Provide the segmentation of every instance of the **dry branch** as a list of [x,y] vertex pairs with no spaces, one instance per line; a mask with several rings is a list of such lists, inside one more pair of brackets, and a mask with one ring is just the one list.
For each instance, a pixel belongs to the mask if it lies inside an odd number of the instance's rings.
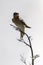
[[[29,43],[28,45],[24,40],[19,40],[18,38],[18,41],[22,42],[29,47],[30,47],[31,52],[32,64],[30,65],[34,65],[34,60],[38,57],[40,57],[38,55],[34,56],[33,53],[33,51],[30,38],[32,37],[30,36],[28,36],[25,32],[21,31],[22,30],[17,27],[11,24],[9,24],[17,30],[21,32],[27,36]],[[26,62],[24,58],[23,57],[22,55],[22,62],[26,65]]]

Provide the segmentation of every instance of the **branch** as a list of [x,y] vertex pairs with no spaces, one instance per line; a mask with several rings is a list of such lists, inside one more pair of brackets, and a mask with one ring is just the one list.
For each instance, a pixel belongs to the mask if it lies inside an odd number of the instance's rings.
[[40,56],[36,54],[37,55],[33,56],[32,60],[33,58],[34,60]]
[[21,60],[25,65],[27,65],[26,60],[26,58],[25,58],[21,55],[20,54]]
[[22,40],[16,39],[21,42],[22,42],[26,45],[30,47],[30,45],[25,42],[26,41]]
[[9,25],[11,26],[17,30],[18,30],[20,29],[15,26],[11,24]]
[[21,31],[21,29],[17,27],[13,26],[15,25],[9,24],[12,26],[17,30],[21,32],[27,36],[28,40],[30,45],[29,45],[24,41],[23,41],[26,45],[30,47],[31,51],[32,59],[32,65],[34,65],[33,53],[33,51],[30,38],[32,36],[28,36],[25,32]]

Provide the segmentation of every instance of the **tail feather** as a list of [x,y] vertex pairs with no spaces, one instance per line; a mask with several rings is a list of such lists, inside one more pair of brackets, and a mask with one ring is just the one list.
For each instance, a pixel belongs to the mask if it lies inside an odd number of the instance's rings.
[[31,27],[26,25],[27,28],[31,28]]

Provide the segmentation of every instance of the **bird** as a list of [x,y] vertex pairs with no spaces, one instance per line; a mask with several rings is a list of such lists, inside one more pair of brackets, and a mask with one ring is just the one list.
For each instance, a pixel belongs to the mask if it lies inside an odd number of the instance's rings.
[[18,12],[14,12],[13,15],[12,22],[21,30],[20,32],[20,39],[23,39],[24,34],[21,32],[22,31],[25,32],[25,27],[28,28],[32,28],[26,24],[22,18],[21,20]]

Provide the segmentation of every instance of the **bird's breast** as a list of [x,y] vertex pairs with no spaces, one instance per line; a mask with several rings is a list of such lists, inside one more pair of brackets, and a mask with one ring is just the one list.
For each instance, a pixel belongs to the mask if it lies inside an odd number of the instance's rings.
[[24,30],[24,26],[22,22],[21,21],[12,19],[13,23],[19,28],[23,31]]

